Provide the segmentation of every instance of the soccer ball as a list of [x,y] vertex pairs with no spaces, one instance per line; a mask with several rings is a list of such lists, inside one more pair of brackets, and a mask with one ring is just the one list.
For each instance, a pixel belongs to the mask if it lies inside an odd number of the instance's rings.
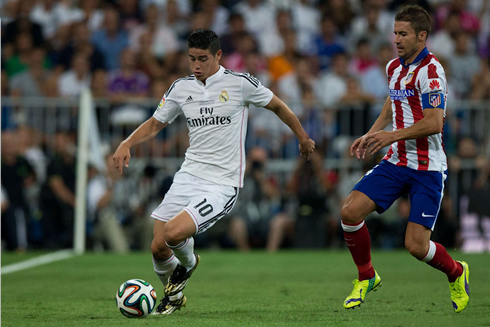
[[119,288],[116,294],[116,303],[119,310],[123,315],[129,318],[143,318],[150,314],[154,308],[157,300],[157,296],[155,291],[151,284],[141,279],[132,279],[123,283]]

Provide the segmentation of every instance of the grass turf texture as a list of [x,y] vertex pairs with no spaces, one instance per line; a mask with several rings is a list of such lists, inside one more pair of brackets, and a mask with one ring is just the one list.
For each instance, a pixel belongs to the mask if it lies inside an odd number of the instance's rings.
[[[404,251],[373,253],[373,263],[383,281],[383,286],[376,292],[368,293],[365,304],[354,310],[343,310],[342,302],[352,289],[352,280],[358,276],[348,251],[286,251],[273,254],[262,252],[240,253],[232,251],[200,251],[202,260],[185,291],[188,300],[187,307],[169,316],[152,316],[142,319],[128,319],[118,312],[115,302],[115,294],[120,284],[128,279],[139,278],[149,282],[155,287],[159,300],[163,294],[162,286],[153,271],[150,253],[134,253],[126,255],[104,254],[89,254],[2,276],[1,311],[2,326],[220,326],[450,326],[490,326],[490,255],[451,253],[455,259],[463,259],[470,264],[471,299],[467,309],[458,315],[453,312],[447,280],[443,274],[416,260]],[[17,255],[3,253],[2,264],[15,262]]]

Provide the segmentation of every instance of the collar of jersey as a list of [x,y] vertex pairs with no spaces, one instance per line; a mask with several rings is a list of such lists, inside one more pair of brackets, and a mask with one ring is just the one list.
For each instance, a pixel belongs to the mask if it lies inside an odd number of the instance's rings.
[[210,76],[206,79],[206,83],[205,85],[200,81],[196,78],[195,79],[198,84],[202,86],[207,86],[217,81],[221,78],[224,73],[225,69],[224,67],[220,65],[219,70],[214,74]]
[[426,49],[428,48],[426,46],[421,52],[415,59],[411,64],[406,65],[404,59],[400,57],[399,59],[403,67],[408,67],[409,65],[417,63],[425,58],[429,53],[430,52]]

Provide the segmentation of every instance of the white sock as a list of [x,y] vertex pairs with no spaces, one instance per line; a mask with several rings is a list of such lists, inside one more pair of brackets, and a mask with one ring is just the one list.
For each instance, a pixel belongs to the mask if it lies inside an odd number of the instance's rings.
[[174,254],[179,260],[181,265],[185,267],[188,271],[193,268],[196,263],[194,252],[194,241],[193,236],[175,246],[167,245],[174,253]]
[[153,265],[155,273],[157,274],[162,284],[165,286],[168,280],[168,279],[174,270],[175,268],[179,263],[179,259],[172,254],[171,257],[165,260],[161,260],[161,261],[153,259]]

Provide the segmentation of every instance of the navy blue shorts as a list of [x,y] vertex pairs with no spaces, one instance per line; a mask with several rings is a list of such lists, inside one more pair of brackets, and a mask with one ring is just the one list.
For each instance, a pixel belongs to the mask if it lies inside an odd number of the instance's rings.
[[406,193],[410,194],[411,209],[409,221],[425,226],[433,230],[438,216],[442,201],[447,174],[434,171],[420,171],[405,167],[399,167],[384,160],[365,174],[358,183],[352,189],[363,193],[373,200],[377,206],[376,212],[381,213],[388,209],[393,203],[393,202]]

